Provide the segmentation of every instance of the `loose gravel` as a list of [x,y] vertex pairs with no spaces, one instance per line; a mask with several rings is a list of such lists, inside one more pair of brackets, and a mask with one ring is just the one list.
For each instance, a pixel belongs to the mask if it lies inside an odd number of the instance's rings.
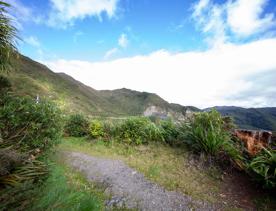
[[145,178],[144,175],[129,167],[123,161],[95,157],[77,152],[67,152],[66,155],[68,163],[74,168],[84,174],[88,180],[98,183],[107,189],[104,191],[112,196],[110,200],[106,201],[106,207],[123,207],[145,211],[171,211],[194,210],[217,210],[215,207],[207,203],[193,200],[191,197],[174,191],[169,191]]

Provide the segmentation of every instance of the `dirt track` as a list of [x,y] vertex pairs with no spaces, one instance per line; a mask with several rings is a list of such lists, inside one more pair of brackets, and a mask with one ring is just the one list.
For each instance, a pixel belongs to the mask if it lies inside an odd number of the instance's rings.
[[128,208],[135,208],[139,210],[163,211],[182,210],[217,210],[212,205],[205,203],[192,200],[190,197],[173,191],[168,191],[156,184],[148,180],[141,174],[129,167],[121,161],[117,160],[106,159],[93,157],[82,153],[74,152],[67,152],[66,155],[68,163],[74,168],[84,174],[88,180],[101,184],[106,188],[106,192],[112,195],[112,199],[106,202],[107,207],[115,206],[120,207],[124,206]]

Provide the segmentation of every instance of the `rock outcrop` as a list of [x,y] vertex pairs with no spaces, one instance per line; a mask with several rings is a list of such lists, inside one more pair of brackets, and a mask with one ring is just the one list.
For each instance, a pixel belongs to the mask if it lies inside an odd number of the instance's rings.
[[259,151],[260,152],[263,147],[267,147],[271,144],[272,132],[268,131],[249,130],[240,129],[236,129],[234,133],[236,137],[243,141],[247,149],[249,154],[252,156],[256,155]]
[[170,108],[163,108],[158,106],[152,105],[151,105],[147,107],[143,113],[143,115],[148,117],[153,116],[161,118],[159,119],[164,119],[171,118],[178,121],[182,121],[187,119],[187,118],[191,117],[194,112],[196,112],[191,109],[187,108],[180,111],[176,111]]

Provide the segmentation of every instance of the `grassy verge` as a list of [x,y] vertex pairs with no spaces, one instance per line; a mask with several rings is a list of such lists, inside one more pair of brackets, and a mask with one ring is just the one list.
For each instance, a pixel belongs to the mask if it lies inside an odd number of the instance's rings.
[[51,171],[50,175],[44,184],[37,191],[37,196],[30,210],[103,210],[106,197],[101,189],[93,184],[87,182],[82,176],[82,175],[73,171],[61,162],[55,159],[51,166]]
[[196,199],[206,200],[210,202],[217,202],[221,181],[217,179],[220,174],[215,170],[205,170],[190,162],[191,159],[188,158],[189,153],[184,149],[173,148],[160,143],[153,143],[148,145],[132,146],[125,145],[120,143],[99,141],[88,142],[83,138],[65,138],[60,145],[60,150],[79,151],[95,156],[122,160],[132,167],[143,173],[149,179],[165,187],[169,190],[176,190],[191,196]]

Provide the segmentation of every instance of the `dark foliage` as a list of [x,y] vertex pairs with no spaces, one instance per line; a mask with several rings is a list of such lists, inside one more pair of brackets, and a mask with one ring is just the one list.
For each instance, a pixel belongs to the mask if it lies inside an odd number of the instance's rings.
[[65,133],[70,136],[77,137],[81,137],[85,136],[89,134],[89,122],[87,118],[81,114],[72,114],[74,115],[70,115],[66,122],[65,127]]

